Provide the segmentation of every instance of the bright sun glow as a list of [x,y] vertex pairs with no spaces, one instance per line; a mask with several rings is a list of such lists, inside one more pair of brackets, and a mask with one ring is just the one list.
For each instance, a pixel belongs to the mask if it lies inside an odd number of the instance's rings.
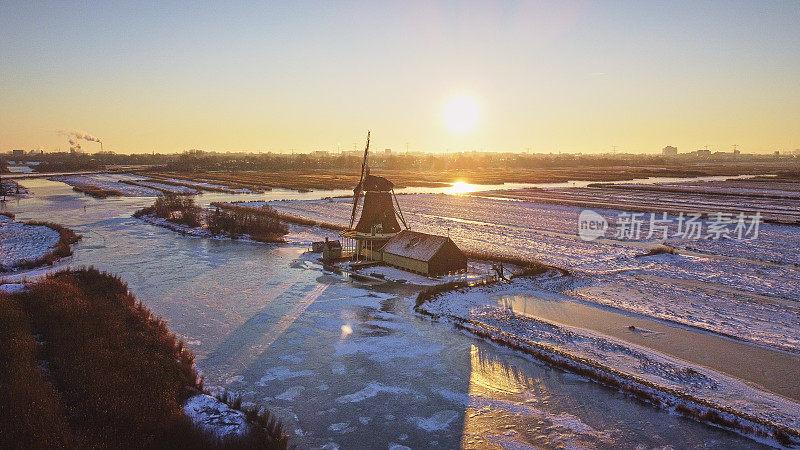
[[479,107],[474,98],[466,94],[462,94],[451,98],[444,104],[443,111],[443,118],[445,123],[450,130],[457,133],[465,133],[473,130],[477,124],[480,118],[480,112]]
[[461,181],[458,181],[454,183],[450,187],[445,189],[445,194],[456,195],[461,195],[470,192],[476,191],[476,186],[472,184]]

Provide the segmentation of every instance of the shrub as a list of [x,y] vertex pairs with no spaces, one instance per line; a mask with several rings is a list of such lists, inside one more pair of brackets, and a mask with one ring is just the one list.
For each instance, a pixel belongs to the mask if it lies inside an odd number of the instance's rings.
[[289,232],[288,226],[280,221],[274,214],[274,210],[265,204],[258,213],[252,211],[219,209],[209,212],[207,216],[207,227],[214,234],[227,233],[234,238],[244,234],[250,235],[253,240],[264,242],[274,242],[282,240],[281,237]]
[[[58,272],[29,287],[27,292],[0,295],[0,384],[3,388],[3,397],[0,401],[0,448],[286,448],[287,439],[280,426],[268,420],[254,422],[271,428],[253,427],[254,432],[246,436],[223,439],[210,435],[195,426],[182,410],[183,401],[200,390],[201,384],[193,365],[194,357],[168,329],[162,319],[155,316],[127,290],[127,286],[116,277],[91,269]],[[40,333],[41,346],[37,346],[33,331]],[[40,369],[41,360],[46,361],[46,370]]]
[[192,227],[199,227],[201,223],[202,209],[195,204],[193,197],[169,193],[166,193],[156,198],[155,203],[151,206],[137,211],[133,216],[138,217],[147,214],[151,214],[174,223],[186,225]]

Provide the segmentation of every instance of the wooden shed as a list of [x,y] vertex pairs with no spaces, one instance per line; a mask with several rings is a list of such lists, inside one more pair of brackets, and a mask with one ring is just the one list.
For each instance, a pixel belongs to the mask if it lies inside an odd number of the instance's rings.
[[322,251],[323,255],[323,261],[328,262],[333,261],[342,257],[342,246],[340,240],[335,240],[331,241],[326,238],[323,247]]
[[438,276],[453,273],[458,273],[466,271],[467,265],[467,258],[463,253],[449,237],[434,235],[407,230],[403,230],[389,240],[381,249],[382,259],[386,264],[405,270],[431,276]]

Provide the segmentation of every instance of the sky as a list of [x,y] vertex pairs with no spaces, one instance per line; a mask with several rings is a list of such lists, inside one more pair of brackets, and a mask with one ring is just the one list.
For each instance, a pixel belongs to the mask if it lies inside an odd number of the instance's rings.
[[[735,143],[745,153],[800,149],[800,1],[522,1],[234,2],[164,2],[0,1],[0,153],[18,148],[69,149],[64,130],[76,130],[102,138],[104,149],[120,153],[179,152],[194,148],[212,151],[281,152],[362,148],[367,129],[372,131],[372,148],[415,151],[610,152],[656,152],[670,144],[682,152],[705,148],[729,152]],[[84,152],[100,150],[96,142],[82,142]]]

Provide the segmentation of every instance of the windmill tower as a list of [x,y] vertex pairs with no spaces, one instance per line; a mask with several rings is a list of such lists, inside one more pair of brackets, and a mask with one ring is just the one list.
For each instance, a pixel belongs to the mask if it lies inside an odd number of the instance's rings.
[[[348,230],[342,233],[343,239],[354,241],[354,259],[380,260],[380,250],[387,241],[402,230],[400,223],[408,229],[394,191],[392,182],[385,178],[370,174],[367,161],[370,137],[369,131],[362,164],[360,180],[354,189],[353,206]],[[363,194],[363,203],[360,217],[356,223],[359,204]]]

